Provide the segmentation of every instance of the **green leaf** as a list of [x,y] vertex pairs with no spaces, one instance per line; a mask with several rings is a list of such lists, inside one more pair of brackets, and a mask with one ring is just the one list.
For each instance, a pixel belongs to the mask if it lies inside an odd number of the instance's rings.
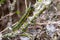
[[23,33],[19,35],[22,36],[29,37],[29,39],[32,35],[28,33]]
[[5,0],[0,0],[0,4],[4,4]]
[[18,16],[20,13],[20,11],[17,10],[16,13]]
[[42,2],[42,0],[37,0],[40,2]]
[[19,36],[23,36],[28,37],[28,35],[26,34],[22,34]]

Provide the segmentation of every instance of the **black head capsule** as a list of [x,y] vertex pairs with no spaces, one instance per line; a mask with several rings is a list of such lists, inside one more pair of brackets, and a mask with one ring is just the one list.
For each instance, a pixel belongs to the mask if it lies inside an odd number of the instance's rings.
[[29,14],[31,15],[28,16],[32,16],[33,14],[34,8],[31,4],[30,8],[31,10]]
[[33,8],[33,5],[31,5],[31,8]]
[[35,8],[33,7],[35,6],[31,5],[32,12],[33,12]]

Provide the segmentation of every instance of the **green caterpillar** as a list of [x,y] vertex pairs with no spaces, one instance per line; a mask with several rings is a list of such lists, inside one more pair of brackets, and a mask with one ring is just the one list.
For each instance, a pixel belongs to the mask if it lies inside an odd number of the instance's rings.
[[31,15],[30,11],[31,13],[33,11],[33,7],[29,7],[27,10],[27,11],[18,22],[18,24],[14,26],[12,30],[14,31],[15,30],[19,29],[23,24],[29,16],[30,15]]

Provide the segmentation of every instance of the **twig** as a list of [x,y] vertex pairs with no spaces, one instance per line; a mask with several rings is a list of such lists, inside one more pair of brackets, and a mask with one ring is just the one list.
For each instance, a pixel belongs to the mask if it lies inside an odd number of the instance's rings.
[[15,14],[15,13],[10,14],[12,13],[10,13],[0,18],[0,21],[7,17],[11,15],[11,16]]
[[25,0],[25,1],[26,11],[27,9],[27,0]]
[[42,25],[52,24],[56,24],[60,25],[60,21],[49,21],[47,22],[39,23],[39,22],[35,24]]

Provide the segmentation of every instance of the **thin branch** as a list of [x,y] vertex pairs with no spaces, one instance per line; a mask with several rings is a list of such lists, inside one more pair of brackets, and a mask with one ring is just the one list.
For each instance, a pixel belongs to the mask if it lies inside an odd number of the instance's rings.
[[19,6],[20,1],[19,0],[15,0],[17,1],[17,10],[19,13],[18,12],[18,17],[20,17],[20,4]]
[[7,17],[11,15],[11,16],[15,14],[15,13],[10,14],[12,13],[10,13],[0,18],[0,21]]
[[27,0],[25,0],[25,1],[26,11],[27,9]]

